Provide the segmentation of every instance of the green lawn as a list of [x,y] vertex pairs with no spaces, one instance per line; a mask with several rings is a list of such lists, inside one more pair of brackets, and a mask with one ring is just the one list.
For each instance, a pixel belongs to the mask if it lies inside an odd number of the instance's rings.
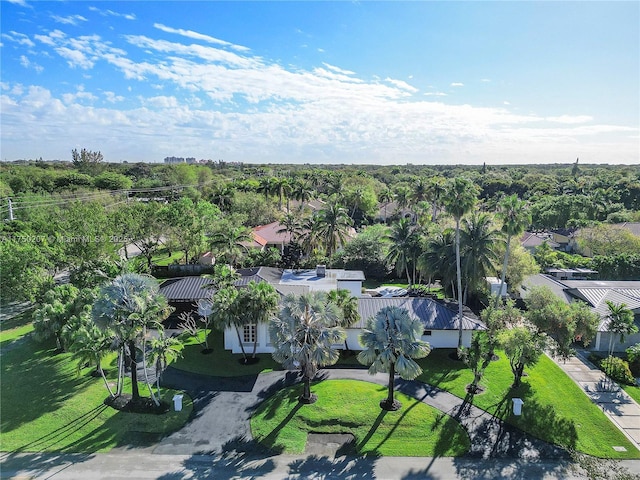
[[[185,423],[193,409],[191,399],[185,395],[183,402],[184,406],[181,412],[170,412],[160,415],[123,413],[102,404],[108,393],[101,378],[94,378],[89,375],[91,368],[85,369],[78,375],[69,354],[57,354],[52,343],[39,344],[29,336],[18,337],[15,330],[1,332],[2,350],[0,400],[2,406],[0,451],[42,451],[83,452],[104,452],[118,446],[148,445],[159,440],[164,435],[177,429]],[[170,402],[176,391],[163,390],[164,398]],[[148,395],[146,387],[141,384],[141,395]],[[113,374],[116,368],[108,367]]]
[[302,406],[297,399],[303,386],[297,385],[280,391],[262,403],[251,419],[251,427],[254,438],[269,448],[297,455],[304,451],[308,433],[350,433],[355,436],[355,452],[362,454],[396,456],[456,456],[464,454],[469,449],[469,439],[463,428],[452,418],[417,400],[396,392],[396,398],[402,402],[402,408],[396,412],[388,412],[380,409],[378,402],[386,397],[386,388],[372,383],[349,380],[327,380],[312,385],[312,390],[318,397],[317,403]]
[[636,403],[640,404],[640,387],[638,386],[621,385],[621,389],[622,387],[626,393],[636,401]]
[[[181,262],[184,258],[184,252],[178,251],[174,251],[170,252],[166,249],[160,249],[157,253],[152,256],[152,263],[158,266],[167,266],[173,264],[177,262]],[[171,255],[168,254],[171,253]]]
[[[523,384],[516,390],[510,389],[513,379],[508,362],[503,352],[498,352],[501,360],[491,363],[481,384],[486,390],[473,398],[473,404],[537,437],[562,446],[570,447],[587,454],[606,458],[640,458],[640,453],[570,378],[548,357],[542,356],[534,367],[526,370],[528,376],[523,378]],[[472,381],[472,373],[463,363],[449,358],[453,350],[439,349],[419,361],[425,371],[417,380],[440,387],[462,398],[466,396],[465,387]],[[513,416],[511,401],[513,397],[522,398],[524,403],[522,416]],[[628,452],[616,452],[612,446],[624,446]]]
[[[204,375],[229,377],[247,375],[254,375],[263,372],[282,369],[280,365],[272,359],[271,354],[257,354],[258,363],[245,365],[239,362],[243,358],[241,354],[233,354],[229,351],[224,349],[223,340],[223,333],[219,331],[213,331],[209,336],[209,345],[213,352],[206,354],[202,353],[203,347],[194,337],[186,339],[185,346],[182,352],[182,358],[178,359],[172,366],[181,370]],[[251,357],[251,349],[246,356]],[[200,335],[204,335],[201,330]]]

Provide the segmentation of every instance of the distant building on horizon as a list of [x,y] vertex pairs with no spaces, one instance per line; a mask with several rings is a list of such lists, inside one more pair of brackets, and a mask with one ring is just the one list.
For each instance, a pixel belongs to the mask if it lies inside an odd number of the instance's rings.
[[181,157],[177,157],[171,156],[173,157],[165,157],[164,159],[164,163],[167,164],[187,163],[190,164],[199,163],[196,159],[195,157],[186,157],[188,158]]

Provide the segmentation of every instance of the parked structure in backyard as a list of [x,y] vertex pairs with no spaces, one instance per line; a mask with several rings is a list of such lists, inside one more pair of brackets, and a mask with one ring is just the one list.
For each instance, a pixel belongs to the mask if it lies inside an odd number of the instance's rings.
[[[433,348],[456,348],[458,340],[457,306],[423,297],[374,297],[362,294],[362,284],[365,279],[363,272],[339,269],[328,269],[320,265],[316,269],[297,271],[266,267],[260,267],[237,270],[241,277],[235,284],[240,288],[252,281],[259,282],[263,281],[268,282],[283,296],[292,293],[297,295],[315,291],[329,291],[337,289],[345,289],[358,299],[358,310],[361,320],[347,330],[346,344],[334,345],[338,349],[362,350],[358,339],[367,319],[374,316],[384,306],[395,306],[407,309],[411,315],[419,319],[424,327],[423,340],[428,341]],[[185,277],[166,281],[161,287],[161,292],[167,297],[169,304],[175,307],[177,312],[192,309],[195,301],[208,295],[206,285],[212,281],[203,277]],[[257,337],[257,353],[271,353],[274,349],[268,331],[268,324],[258,324],[245,326],[242,332],[243,345],[252,347]],[[462,320],[464,346],[470,346],[472,331],[485,329],[484,325],[470,310],[465,309]],[[228,329],[224,334],[224,347],[236,354],[242,352],[235,330]],[[176,326],[176,316],[169,320]]]

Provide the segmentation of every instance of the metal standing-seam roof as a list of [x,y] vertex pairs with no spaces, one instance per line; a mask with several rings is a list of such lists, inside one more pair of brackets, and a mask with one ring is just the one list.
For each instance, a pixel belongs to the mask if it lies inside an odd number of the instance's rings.
[[[425,329],[432,330],[457,330],[459,326],[457,318],[457,310],[453,310],[431,299],[423,297],[373,297],[371,298],[363,297],[358,299],[358,311],[362,319],[350,328],[363,328],[369,318],[373,317],[383,308],[389,306],[394,306],[406,309],[410,315],[421,320]],[[463,330],[482,330],[486,329],[485,325],[478,319],[463,311],[462,326]]]
[[199,276],[191,276],[168,279],[160,287],[160,292],[171,302],[192,302],[201,299],[210,297],[212,291],[203,287],[212,283],[211,279]]

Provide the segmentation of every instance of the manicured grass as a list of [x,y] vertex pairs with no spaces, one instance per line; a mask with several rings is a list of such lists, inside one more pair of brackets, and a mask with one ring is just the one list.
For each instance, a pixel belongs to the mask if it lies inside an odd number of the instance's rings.
[[184,252],[178,251],[172,251],[169,257],[169,251],[165,249],[161,249],[156,254],[152,256],[152,263],[158,266],[167,266],[183,260],[184,258]]
[[636,403],[640,404],[640,387],[638,386],[621,385],[621,389],[622,387],[626,393],[636,401]]
[[[239,362],[243,358],[241,354],[233,354],[229,351],[224,349],[223,338],[223,332],[213,331],[209,336],[209,346],[213,351],[207,354],[202,353],[203,347],[194,337],[183,337],[185,345],[182,351],[182,357],[172,364],[173,367],[188,372],[212,376],[233,377],[231,376],[253,375],[281,369],[281,365],[274,361],[271,354],[257,354],[258,362],[254,364],[243,364]],[[251,350],[247,350],[247,356],[251,358]],[[203,332],[199,334],[202,339]]]
[[[0,451],[20,451],[103,452],[119,446],[149,445],[183,425],[193,410],[191,399],[186,395],[183,400],[183,410],[178,412],[171,411],[162,415],[124,413],[102,404],[108,393],[101,378],[95,378],[89,375],[92,368],[83,369],[78,376],[75,364],[67,353],[57,354],[52,343],[38,344],[29,336],[13,340],[20,343],[13,348],[6,348],[5,332],[0,335],[3,344],[1,370],[0,402],[2,406],[2,416],[0,422],[1,438]],[[175,391],[163,390],[163,398],[170,403]],[[147,395],[146,386],[140,384],[141,395]],[[123,389],[130,392],[130,384]]]
[[280,391],[262,403],[251,419],[251,427],[254,438],[269,448],[297,455],[304,451],[308,433],[352,433],[355,438],[355,449],[358,454],[397,456],[456,456],[464,454],[469,449],[469,439],[463,428],[452,418],[417,400],[396,392],[396,398],[402,402],[402,408],[395,412],[388,412],[380,409],[378,402],[386,397],[386,388],[372,383],[349,380],[326,380],[312,385],[312,390],[318,397],[317,403],[302,406],[297,399],[302,390],[302,385],[297,385]]
[[[550,359],[543,355],[534,367],[526,370],[528,374],[519,388],[514,390],[510,389],[513,379],[508,362],[503,352],[498,352],[501,359],[490,364],[480,385],[486,389],[483,393],[474,396],[472,400],[475,405],[541,439],[591,455],[607,458],[640,458],[640,453],[568,376]],[[419,361],[424,370],[419,380],[442,388],[462,398],[467,396],[465,388],[472,380],[472,373],[463,363],[449,358],[453,350],[433,350],[430,355]],[[523,414],[517,417],[512,414],[512,398],[520,398],[524,400]],[[616,452],[612,446],[625,446],[626,452]]]

